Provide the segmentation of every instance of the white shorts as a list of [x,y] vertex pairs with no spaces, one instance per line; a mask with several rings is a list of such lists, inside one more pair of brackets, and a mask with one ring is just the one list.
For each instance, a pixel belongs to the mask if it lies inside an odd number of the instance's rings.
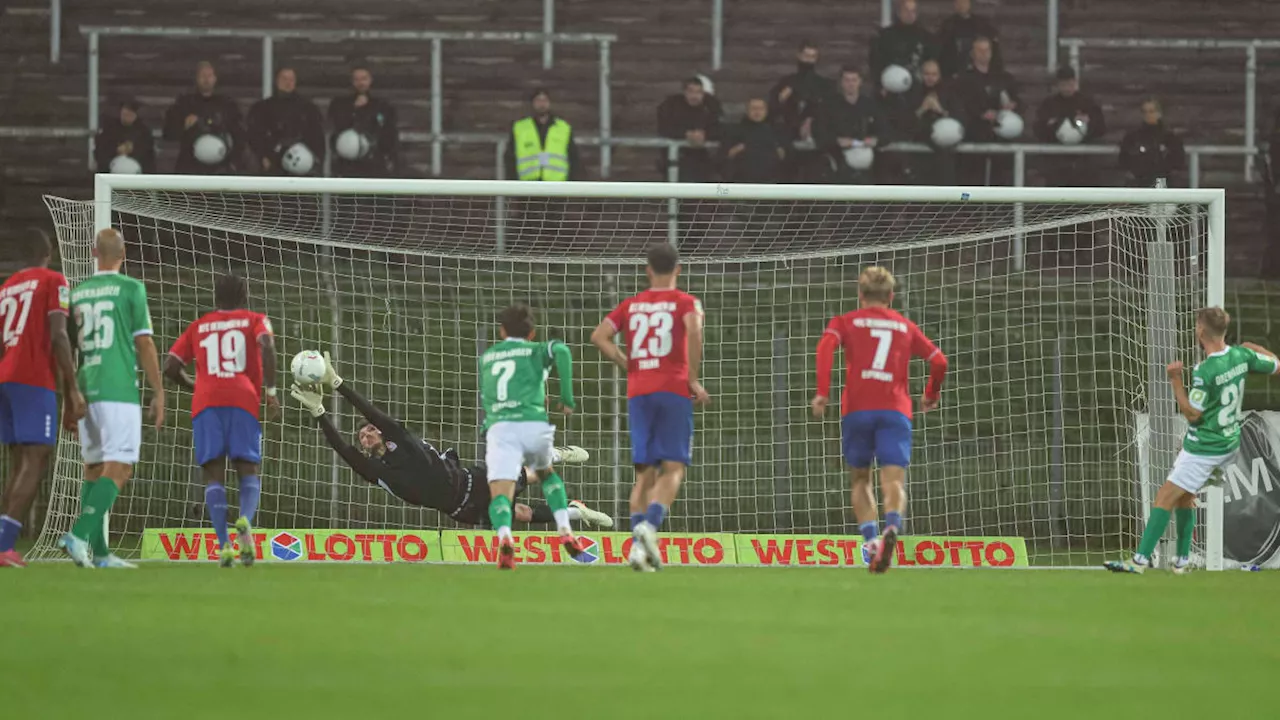
[[1232,462],[1236,458],[1237,452],[1221,455],[1198,455],[1182,450],[1178,455],[1168,477],[1168,481],[1193,494],[1198,493],[1210,480],[1216,472]]
[[142,429],[142,408],[136,403],[101,401],[88,404],[86,416],[78,422],[82,458],[86,464],[98,464],[104,462],[115,462],[129,464],[137,464],[139,457]]
[[552,466],[553,459],[555,427],[549,423],[536,421],[500,422],[490,427],[486,435],[486,452],[485,459],[489,481],[514,481],[519,479],[524,465],[537,470],[544,470]]

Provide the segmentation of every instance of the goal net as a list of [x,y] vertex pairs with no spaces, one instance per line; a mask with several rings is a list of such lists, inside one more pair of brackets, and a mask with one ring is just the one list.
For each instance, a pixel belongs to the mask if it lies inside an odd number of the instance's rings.
[[[836,413],[815,421],[807,410],[814,388],[814,348],[830,317],[856,307],[856,275],[868,264],[886,265],[900,280],[895,304],[946,351],[951,365],[940,410],[916,416],[906,529],[911,536],[1024,538],[1031,566],[1090,565],[1134,547],[1152,494],[1177,451],[1176,409],[1162,369],[1170,359],[1194,359],[1193,309],[1221,299],[1220,192],[618,184],[531,184],[452,181],[369,181],[99,176],[95,203],[49,198],[66,275],[75,283],[93,273],[90,243],[96,227],[116,226],[130,243],[126,272],[145,281],[161,354],[192,320],[212,307],[212,280],[230,270],[250,279],[251,307],[271,317],[282,362],[301,349],[329,350],[347,381],[435,446],[456,448],[465,461],[484,458],[475,372],[478,353],[496,338],[495,313],[511,301],[526,301],[537,311],[540,337],[562,338],[574,349],[579,412],[555,419],[559,442],[587,447],[593,459],[564,473],[572,495],[626,523],[631,476],[624,378],[590,346],[589,333],[620,300],[644,288],[643,249],[651,242],[673,240],[682,252],[682,287],[700,297],[707,313],[704,377],[714,403],[698,413],[694,465],[667,527],[675,533],[855,535]],[[266,528],[448,528],[448,517],[403,503],[357,478],[325,444],[308,416],[285,394],[281,419],[264,422],[263,496],[256,525]],[[193,460],[189,394],[170,389],[165,428],[145,431],[141,463],[110,517],[112,541],[136,557],[144,529],[206,526],[202,480]],[[78,511],[80,468],[77,441],[65,434],[59,445],[52,496],[34,557],[47,557]],[[1201,513],[1200,556],[1218,557],[1212,513]],[[329,402],[340,429],[352,435],[361,421],[335,397]],[[1139,459],[1137,415],[1150,416]],[[926,367],[913,369],[912,393],[920,393]]]

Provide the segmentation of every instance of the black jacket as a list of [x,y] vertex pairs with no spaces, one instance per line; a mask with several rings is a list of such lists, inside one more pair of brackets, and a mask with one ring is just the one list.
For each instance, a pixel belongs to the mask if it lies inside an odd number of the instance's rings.
[[[658,106],[657,113],[658,134],[664,137],[684,141],[687,131],[702,130],[705,134],[707,141],[718,141],[721,135],[721,105],[713,95],[706,94],[700,106],[690,106],[682,93],[669,96]],[[679,158],[682,180],[704,181],[709,179],[712,162],[710,152],[704,148],[681,148]],[[667,153],[664,148],[660,151],[659,166],[665,173],[668,164]]]
[[986,37],[992,41],[992,53],[991,68],[995,70],[1004,70],[1004,64],[997,29],[986,17],[972,14],[966,18],[956,14],[945,19],[939,28],[938,37],[938,59],[944,79],[970,68],[972,43],[978,37]]
[[[141,166],[144,173],[155,173],[155,144],[152,130],[138,117],[131,126],[124,126],[117,117],[107,117],[102,119],[95,141],[94,157],[98,172],[110,172],[110,162],[118,155],[127,155],[133,157]],[[120,146],[127,143],[131,146],[125,152],[120,152]]]
[[873,98],[864,95],[859,97],[857,102],[851,104],[842,95],[825,102],[814,125],[814,138],[819,148],[842,162],[844,149],[839,146],[838,139],[844,137],[860,141],[873,136],[879,142],[885,124],[881,115],[881,109]]
[[363,158],[356,160],[346,160],[335,153],[331,167],[334,175],[344,177],[394,177],[400,174],[401,164],[397,114],[395,108],[387,101],[369,94],[367,103],[359,108],[355,106],[356,94],[352,94],[332,99],[327,114],[331,135],[330,143],[334,143],[341,132],[348,129],[354,129],[367,137],[370,143],[368,154]]
[[988,111],[1002,109],[1002,101],[1005,95],[1012,102],[1019,105],[1014,111],[1023,114],[1015,82],[1011,74],[1005,71],[998,71],[993,68],[986,73],[970,68],[956,77],[955,84],[956,96],[964,114],[965,130],[965,138],[967,142],[994,142],[998,140],[994,130],[994,125],[982,117]]
[[[769,121],[755,122],[745,118],[739,123],[726,128],[724,141],[722,145],[722,153],[726,160],[726,176],[729,181],[744,183],[774,183],[779,181],[782,159],[785,155],[787,142]],[[728,157],[729,150],[740,144],[744,146],[744,151],[732,158]]]
[[1080,112],[1088,115],[1088,130],[1085,142],[1100,139],[1106,132],[1105,119],[1101,108],[1092,97],[1080,92],[1068,97],[1058,94],[1051,95],[1042,102],[1037,112],[1034,133],[1038,140],[1045,143],[1058,143],[1056,133],[1064,120],[1076,117]]
[[888,65],[900,65],[911,71],[915,82],[919,82],[921,65],[927,60],[936,58],[937,50],[935,37],[918,22],[908,25],[896,22],[892,25],[881,29],[871,45],[870,52],[870,67],[873,81],[878,88],[881,74]]
[[[515,149],[517,145],[514,133],[514,122],[512,130],[508,135],[508,140],[504,155],[504,161],[507,179],[518,179],[519,175],[516,162]],[[580,179],[580,158],[574,134],[571,127],[568,143],[568,156],[569,166],[568,181],[575,181]],[[538,132],[539,140],[545,148],[546,135],[549,129],[556,119],[555,115],[551,113],[545,123],[538,122],[535,117],[535,126]]]
[[[905,93],[883,97],[881,102],[890,140],[906,140],[929,143],[933,124],[938,118],[951,117],[965,124],[965,115],[955,92],[955,83],[944,80],[931,89],[916,83]],[[925,100],[930,95],[936,96],[943,112],[939,113],[933,109],[921,110]]]
[[[770,91],[768,98],[770,118],[772,123],[781,129],[787,139],[792,140],[798,137],[800,127],[804,121],[815,116],[821,103],[835,94],[836,88],[834,81],[818,74],[812,66],[800,65],[797,72],[783,77]],[[780,98],[782,90],[789,87],[793,91],[785,101]]]
[[[237,159],[245,148],[245,135],[240,110],[235,101],[226,96],[216,93],[206,97],[198,93],[180,95],[166,113],[164,127],[164,139],[179,142],[179,152],[175,169],[178,173],[201,174],[227,174],[235,172]],[[193,145],[196,139],[203,134],[221,135],[229,147],[226,156],[222,162],[214,166],[207,165],[196,160],[193,153]],[[193,115],[197,118],[193,125],[186,127],[186,118]]]
[[1130,176],[1131,184],[1136,187],[1150,187],[1160,178],[1169,179],[1173,172],[1185,169],[1185,151],[1182,141],[1161,123],[1154,125],[1145,124],[1127,133],[1121,142],[1120,165]]
[[270,172],[280,173],[280,158],[284,151],[299,141],[304,143],[315,157],[317,173],[321,170],[325,151],[324,132],[321,114],[313,102],[294,93],[278,93],[254,104],[248,113],[247,124],[248,143],[258,161],[257,167],[261,169],[261,160],[266,157],[271,163]]

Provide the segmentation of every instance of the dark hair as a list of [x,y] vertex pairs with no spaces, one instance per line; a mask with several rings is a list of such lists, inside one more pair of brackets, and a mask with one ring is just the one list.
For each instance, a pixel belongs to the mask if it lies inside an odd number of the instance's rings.
[[1065,65],[1058,68],[1055,74],[1055,78],[1060,81],[1067,80],[1072,80],[1076,79],[1076,73],[1073,67],[1069,65]]
[[509,337],[527,338],[535,328],[535,320],[533,311],[529,306],[523,303],[515,303],[502,310],[497,317],[498,321]]
[[679,263],[678,249],[666,242],[651,244],[647,250],[647,263],[654,273],[660,275],[668,275],[674,272]]
[[844,65],[841,69],[841,75],[848,74],[857,74],[860,78],[865,76],[861,68],[853,65]]
[[21,259],[32,264],[38,264],[52,258],[52,246],[46,234],[37,228],[32,228],[26,235],[21,246]]
[[531,93],[529,97],[529,101],[531,102],[539,96],[545,96],[549,99],[551,99],[551,96],[548,90],[544,87],[539,86],[535,88]]
[[799,44],[797,50],[798,52],[802,52],[807,49],[818,49],[818,44],[809,39],[803,39]]
[[216,280],[214,290],[215,306],[219,309],[228,310],[242,308],[248,304],[248,284],[247,280],[233,273],[228,273],[219,276]]
[[992,40],[990,37],[983,35],[979,35],[974,37],[970,44],[971,47],[979,42],[985,42],[994,49],[994,45]]
[[705,87],[702,82],[701,78],[695,76],[691,76],[684,79],[683,83],[683,87],[687,87],[693,85],[695,85],[705,90]]

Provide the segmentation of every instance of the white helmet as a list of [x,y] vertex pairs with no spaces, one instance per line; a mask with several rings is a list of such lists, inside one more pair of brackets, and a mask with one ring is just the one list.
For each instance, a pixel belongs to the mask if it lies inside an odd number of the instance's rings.
[[905,92],[910,89],[913,79],[909,70],[903,66],[894,64],[885,68],[881,76],[881,84],[884,89],[893,94],[900,94]]
[[714,82],[706,75],[698,72],[695,76],[700,82],[706,94],[714,95]]
[[127,155],[118,155],[111,160],[109,167],[109,172],[117,174],[140,174],[143,172],[140,163],[132,157]]
[[1078,120],[1074,118],[1065,118],[1056,131],[1056,137],[1061,144],[1068,145],[1076,145],[1082,143],[1086,137],[1088,132],[1088,120]]
[[1023,119],[1015,112],[1011,110],[1001,110],[997,115],[995,127],[995,132],[999,137],[1010,140],[1019,138],[1023,134],[1024,124]]
[[352,127],[340,133],[335,142],[335,150],[340,157],[347,160],[357,160],[367,156],[369,149],[369,139]]
[[195,158],[202,163],[209,165],[216,165],[220,163],[226,158],[228,150],[227,143],[221,136],[212,134],[204,134],[197,137],[193,145],[193,153]]
[[281,160],[281,165],[286,172],[293,175],[305,175],[311,172],[315,164],[315,157],[309,148],[303,142],[298,142],[289,147],[283,154]]
[[964,127],[962,123],[952,117],[943,117],[936,120],[931,129],[931,140],[937,147],[952,147],[959,144],[964,139]]
[[874,160],[874,150],[864,145],[849,148],[844,151],[844,156],[846,164],[853,170],[866,170],[872,167]]

